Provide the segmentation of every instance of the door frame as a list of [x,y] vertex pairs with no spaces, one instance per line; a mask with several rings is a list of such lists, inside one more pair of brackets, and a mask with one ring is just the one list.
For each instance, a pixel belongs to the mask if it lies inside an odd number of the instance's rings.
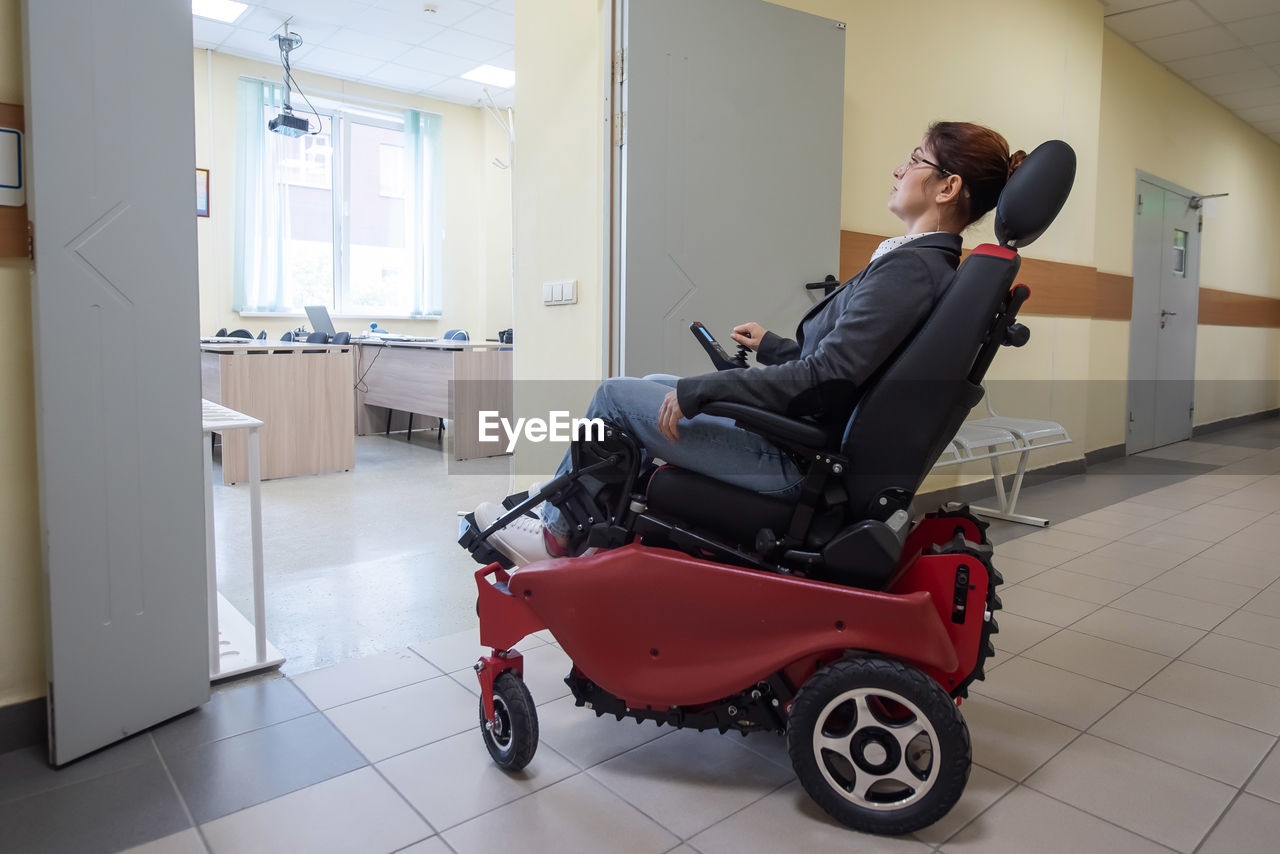
[[[1179,184],[1141,169],[1135,169],[1134,198],[1138,196],[1138,183],[1145,182],[1188,200],[1204,198],[1202,194],[1197,193]],[[1133,386],[1132,359],[1130,357],[1126,381],[1126,399],[1124,429],[1126,440],[1126,456],[1142,452],[1129,450],[1128,443],[1129,429],[1128,425],[1133,403],[1132,394]],[[1137,292],[1138,270],[1137,220],[1139,213],[1135,203],[1134,212],[1133,244],[1131,254],[1131,270],[1134,290],[1131,296],[1131,308]],[[1186,259],[1188,266],[1195,264],[1197,294],[1200,287],[1200,252],[1195,252],[1194,257]],[[1194,356],[1198,343],[1198,312],[1197,321],[1192,327],[1193,334],[1192,349],[1194,370]],[[1130,319],[1130,349],[1132,344],[1134,316],[1131,309]],[[1200,241],[1202,246],[1203,220],[1203,212],[1201,211],[1199,222]],[[1194,375],[1192,405],[1194,409]]]

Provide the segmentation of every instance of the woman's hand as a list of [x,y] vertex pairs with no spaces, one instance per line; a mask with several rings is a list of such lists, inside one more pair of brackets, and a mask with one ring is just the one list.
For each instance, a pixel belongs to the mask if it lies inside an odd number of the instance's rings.
[[658,416],[658,426],[660,431],[668,440],[675,442],[679,440],[678,422],[684,416],[678,402],[677,392],[673,390],[666,394],[661,404]]
[[734,327],[730,338],[737,343],[747,347],[753,351],[757,351],[761,341],[766,331],[762,326],[754,322],[750,322]]

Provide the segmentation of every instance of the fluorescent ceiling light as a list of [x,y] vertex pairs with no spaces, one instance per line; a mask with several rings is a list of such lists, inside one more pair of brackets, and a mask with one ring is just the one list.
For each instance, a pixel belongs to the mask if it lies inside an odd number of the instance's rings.
[[227,23],[233,23],[244,13],[248,6],[244,3],[233,0],[192,0],[192,11],[194,15]]
[[513,86],[515,76],[514,71],[486,64],[473,69],[461,76],[465,79],[502,88],[509,88]]

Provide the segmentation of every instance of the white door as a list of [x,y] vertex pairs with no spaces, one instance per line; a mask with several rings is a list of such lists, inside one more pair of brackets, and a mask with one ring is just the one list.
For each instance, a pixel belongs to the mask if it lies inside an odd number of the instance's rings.
[[1192,195],[1139,179],[1135,222],[1134,285],[1130,340],[1129,417],[1126,450],[1131,454],[1190,438],[1192,431],[1196,334],[1198,310],[1198,276],[1201,220],[1199,208],[1192,207]]
[[40,502],[48,602],[48,658],[51,761],[58,766],[208,700],[208,654],[200,416],[194,170],[192,19],[188,0],[27,0],[23,3],[31,213],[35,238],[33,305]]
[[844,24],[756,0],[623,0],[621,21],[622,73],[620,179],[617,184],[620,251],[615,269],[620,297],[614,300],[612,361],[619,373],[635,376],[656,372],[690,375],[714,369],[687,329],[692,321],[702,321],[732,355],[736,349],[728,334],[734,324],[753,320],[787,337],[823,291],[805,291],[804,285],[838,272],[845,38]]

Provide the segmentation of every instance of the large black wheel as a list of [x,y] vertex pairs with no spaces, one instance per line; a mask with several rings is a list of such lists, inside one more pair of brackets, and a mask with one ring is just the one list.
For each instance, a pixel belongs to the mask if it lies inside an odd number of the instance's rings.
[[483,700],[480,705],[480,725],[483,739],[490,755],[499,766],[508,771],[517,771],[523,768],[531,761],[537,748],[539,732],[536,711],[531,695],[521,678],[511,671],[506,671],[498,676],[494,683],[494,698],[495,720],[494,725],[489,725],[484,716]]
[[802,686],[795,699],[787,725],[788,751],[798,778],[811,797],[838,821],[863,832],[893,835],[903,834],[928,826],[945,815],[959,799],[967,782],[972,757],[968,730],[953,700],[942,687],[918,670],[895,661],[873,658],[845,658],[819,670]]

